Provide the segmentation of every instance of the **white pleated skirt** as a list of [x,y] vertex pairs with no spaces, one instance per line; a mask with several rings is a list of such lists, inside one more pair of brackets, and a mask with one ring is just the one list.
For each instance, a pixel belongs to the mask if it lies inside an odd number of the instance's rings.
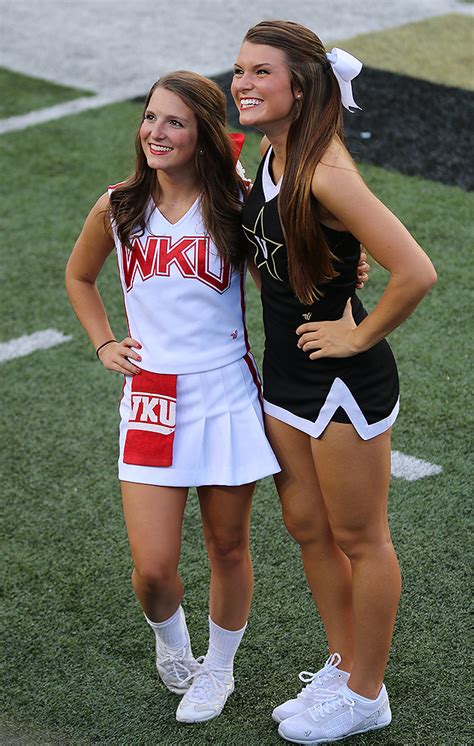
[[198,373],[178,375],[177,388],[176,426],[173,449],[173,464],[169,467],[142,466],[124,463],[123,454],[131,401],[131,377],[126,376],[120,408],[120,432],[119,479],[123,481],[163,486],[174,486],[185,487],[211,485],[237,486],[252,482],[280,471],[278,462],[266,437],[264,429],[259,376],[253,358],[248,352],[243,358],[224,367]]

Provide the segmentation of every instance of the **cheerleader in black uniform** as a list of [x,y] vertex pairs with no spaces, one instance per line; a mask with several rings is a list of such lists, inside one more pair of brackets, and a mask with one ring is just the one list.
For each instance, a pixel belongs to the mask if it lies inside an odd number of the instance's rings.
[[[284,739],[300,743],[322,743],[388,725],[392,716],[383,680],[400,593],[400,573],[387,522],[387,501],[390,473],[390,432],[398,412],[398,377],[393,355],[384,337],[405,320],[437,279],[431,261],[400,222],[367,188],[343,143],[342,106],[355,107],[350,82],[361,69],[361,63],[339,48],[327,54],[317,35],[301,25],[285,21],[262,22],[247,32],[235,66],[232,91],[243,125],[253,126],[264,133],[261,152],[264,157],[242,215],[245,234],[260,277],[266,339],[263,370],[266,429],[283,470],[275,477],[287,528],[300,545],[307,578],[327,634],[330,655],[321,671],[301,677],[306,685],[297,697],[277,707],[272,714]],[[355,292],[360,243],[390,272],[390,280],[376,307],[368,315]]]

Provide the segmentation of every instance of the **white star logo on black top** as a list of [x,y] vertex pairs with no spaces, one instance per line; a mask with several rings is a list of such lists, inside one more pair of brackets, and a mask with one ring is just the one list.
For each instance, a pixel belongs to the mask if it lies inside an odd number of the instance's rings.
[[[260,211],[255,222],[253,229],[243,226],[245,232],[248,239],[255,247],[255,251],[254,260],[257,267],[259,268],[266,264],[269,273],[275,279],[282,281],[277,271],[274,257],[276,253],[284,244],[278,243],[266,237],[264,230],[263,217],[264,205]],[[259,250],[263,256],[263,260],[259,262],[258,260]]]

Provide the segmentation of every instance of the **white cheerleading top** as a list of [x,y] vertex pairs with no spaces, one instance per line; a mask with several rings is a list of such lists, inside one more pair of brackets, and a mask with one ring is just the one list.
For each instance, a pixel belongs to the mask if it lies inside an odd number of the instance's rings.
[[[201,372],[224,366],[244,356],[249,348],[245,320],[245,274],[232,268],[219,254],[215,245],[204,230],[199,196],[186,214],[174,224],[170,223],[153,203],[151,202],[144,235],[132,238],[133,252],[121,244],[112,220],[119,269],[130,336],[141,343],[142,367],[152,372],[180,374]],[[115,187],[108,187],[110,195]]]

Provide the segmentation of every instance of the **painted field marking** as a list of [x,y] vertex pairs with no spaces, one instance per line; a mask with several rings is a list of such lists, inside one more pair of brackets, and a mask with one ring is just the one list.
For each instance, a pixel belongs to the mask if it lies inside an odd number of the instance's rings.
[[26,356],[38,350],[43,350],[51,348],[71,340],[72,337],[54,329],[47,329],[4,342],[0,344],[0,362],[5,362],[20,357]]
[[393,477],[404,479],[408,481],[414,481],[426,477],[440,474],[443,470],[442,466],[437,465],[402,453],[398,451],[392,451],[391,458],[391,473]]
[[141,88],[106,92],[100,94],[82,97],[58,104],[0,120],[0,134],[24,130],[29,127],[63,118],[64,117],[99,108],[108,105],[125,101],[136,98],[141,98],[145,99],[146,95]]

